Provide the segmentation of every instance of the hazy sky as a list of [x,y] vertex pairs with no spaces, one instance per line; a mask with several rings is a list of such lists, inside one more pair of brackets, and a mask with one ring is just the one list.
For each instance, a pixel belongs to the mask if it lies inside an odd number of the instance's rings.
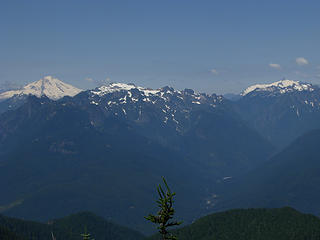
[[254,83],[271,82],[284,78],[306,81],[320,84],[320,0],[255,0],[251,1],[241,0],[202,1],[174,0],[132,0],[128,1],[64,0],[0,0],[0,84],[7,82],[22,84],[37,80],[46,75],[53,75],[66,82],[82,88],[92,88],[102,81],[123,82],[132,82],[142,86],[154,88],[169,85],[179,89],[192,88],[202,92],[213,93],[239,92],[244,88]]

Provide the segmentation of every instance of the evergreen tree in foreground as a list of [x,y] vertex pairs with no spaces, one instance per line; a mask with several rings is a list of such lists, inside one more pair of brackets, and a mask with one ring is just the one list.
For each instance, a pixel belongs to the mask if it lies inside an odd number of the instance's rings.
[[167,229],[169,227],[180,225],[182,222],[173,221],[169,221],[173,218],[174,213],[173,202],[173,198],[175,195],[175,193],[172,193],[164,177],[162,177],[166,190],[164,191],[161,185],[158,186],[157,189],[159,196],[159,200],[156,201],[158,205],[159,208],[158,215],[149,214],[149,215],[145,217],[145,218],[153,223],[158,224],[159,233],[161,234],[162,238],[162,240],[177,240],[177,237],[170,234],[169,233]]
[[81,234],[83,240],[93,240],[95,239],[91,238],[91,234],[89,233],[87,233],[87,229],[85,227],[85,233]]

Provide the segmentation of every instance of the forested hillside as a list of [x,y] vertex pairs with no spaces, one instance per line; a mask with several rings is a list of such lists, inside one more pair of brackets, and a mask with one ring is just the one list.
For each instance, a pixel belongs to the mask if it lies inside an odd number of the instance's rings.
[[41,223],[2,216],[0,214],[0,239],[3,240],[39,240],[52,239],[52,235],[58,240],[81,240],[81,234],[88,231],[95,240],[140,240],[145,238],[141,233],[119,225],[110,222],[89,212],[81,212],[83,213],[74,214],[63,218],[50,221],[47,223]]
[[[174,234],[177,235],[179,240],[302,240],[306,239],[311,240],[315,240],[320,238],[320,219],[312,215],[303,214],[291,208],[286,207],[279,209],[242,209],[226,211],[227,212],[216,213],[202,218],[190,225],[182,228],[175,231]],[[156,235],[148,239],[158,239]]]

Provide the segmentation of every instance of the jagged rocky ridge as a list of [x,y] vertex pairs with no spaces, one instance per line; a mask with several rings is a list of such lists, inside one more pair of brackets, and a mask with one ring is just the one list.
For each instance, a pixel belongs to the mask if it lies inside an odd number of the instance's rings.
[[[223,97],[213,94],[211,95],[195,93],[192,89],[186,89],[182,91],[177,91],[170,87],[166,87],[155,90],[138,87],[132,84],[123,84],[115,83],[108,86],[103,86],[94,90],[87,92],[89,103],[95,105],[104,110],[106,114],[111,114],[143,124],[152,121],[161,121],[163,124],[174,125],[177,131],[183,131],[187,121],[190,117],[190,112],[195,108],[200,108],[204,106],[213,109],[227,104]],[[152,111],[153,116],[149,114]]]

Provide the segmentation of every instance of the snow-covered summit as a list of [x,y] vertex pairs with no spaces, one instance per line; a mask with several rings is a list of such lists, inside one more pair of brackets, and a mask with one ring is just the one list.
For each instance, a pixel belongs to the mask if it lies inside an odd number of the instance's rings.
[[38,97],[40,97],[44,95],[51,99],[56,100],[65,96],[73,96],[77,94],[82,91],[82,90],[75,87],[71,85],[65,83],[58,79],[51,76],[45,76],[45,77],[37,81],[31,83],[23,87],[22,89],[16,90],[7,91],[0,94],[0,100],[2,100],[10,98],[16,95],[34,95]]
[[273,83],[267,84],[258,84],[251,86],[244,90],[241,94],[243,96],[250,94],[248,93],[257,92],[273,92],[283,94],[288,92],[299,91],[314,91],[314,89],[312,85],[308,83],[303,83],[299,81],[287,80],[282,80]]

